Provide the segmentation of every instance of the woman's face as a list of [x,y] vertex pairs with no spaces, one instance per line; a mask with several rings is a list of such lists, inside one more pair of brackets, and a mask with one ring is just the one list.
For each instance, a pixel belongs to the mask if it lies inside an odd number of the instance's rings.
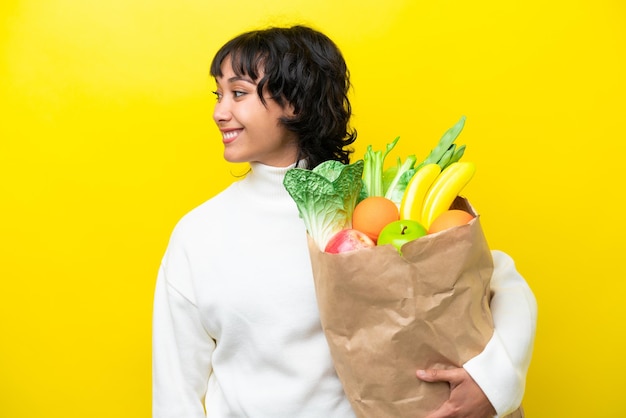
[[230,162],[258,162],[269,166],[284,167],[295,163],[298,154],[297,139],[295,135],[279,123],[279,117],[290,115],[291,107],[283,108],[266,95],[266,106],[262,103],[257,93],[257,84],[249,78],[237,76],[232,69],[230,58],[226,58],[221,65],[222,77],[216,77],[217,88],[216,93],[218,100],[215,106],[213,117],[221,133],[224,146],[224,158]]

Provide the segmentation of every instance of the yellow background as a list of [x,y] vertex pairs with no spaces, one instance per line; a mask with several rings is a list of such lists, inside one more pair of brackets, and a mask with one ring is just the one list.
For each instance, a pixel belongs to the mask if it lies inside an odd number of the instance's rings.
[[626,297],[625,229],[623,200],[626,105],[626,6],[619,0],[422,1],[322,0],[204,2],[198,0],[8,1],[0,5],[0,418],[150,417],[150,329],[152,294],[157,268],[174,223],[187,211],[225,187],[242,168],[223,163],[220,140],[211,120],[213,83],[208,77],[208,63],[220,45],[243,30],[271,24],[308,23],[330,35],[341,46],[353,74],[354,126],[359,130],[358,156],[370,142],[379,148],[399,134],[402,138],[394,155],[425,155],[449,126],[466,114],[467,124],[458,142],[467,144],[466,160],[476,161],[479,170],[465,193],[481,213],[491,246],[511,253],[539,301],[539,326],[524,404],[529,417],[626,417],[624,398]]

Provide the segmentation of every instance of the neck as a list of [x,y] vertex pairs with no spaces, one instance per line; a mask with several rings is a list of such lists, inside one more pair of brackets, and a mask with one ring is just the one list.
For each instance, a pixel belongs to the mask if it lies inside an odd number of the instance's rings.
[[250,164],[251,170],[246,179],[247,186],[250,187],[250,192],[254,194],[261,194],[265,196],[271,196],[275,198],[280,198],[287,197],[291,199],[283,184],[283,180],[286,172],[295,166],[295,164],[285,167],[274,167],[255,162]]

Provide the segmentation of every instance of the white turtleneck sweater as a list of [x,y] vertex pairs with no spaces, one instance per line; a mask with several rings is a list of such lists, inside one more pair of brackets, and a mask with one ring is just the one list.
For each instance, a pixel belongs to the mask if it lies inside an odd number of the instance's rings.
[[[335,373],[326,341],[320,325],[304,225],[294,202],[281,183],[287,169],[252,164],[252,171],[244,178],[184,216],[175,228],[160,268],[155,291],[153,323],[153,418],[243,417],[264,418],[354,418],[353,413]],[[536,307],[534,296],[515,268],[511,259],[503,253],[494,251],[495,270],[491,288],[495,291],[492,306],[496,331],[484,351],[463,366],[481,387],[500,415],[514,410],[521,401],[535,333]]]

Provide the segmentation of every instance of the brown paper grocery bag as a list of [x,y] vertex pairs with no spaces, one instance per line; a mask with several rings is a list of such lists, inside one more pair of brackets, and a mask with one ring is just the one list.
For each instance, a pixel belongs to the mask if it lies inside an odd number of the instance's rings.
[[[442,404],[449,396],[449,386],[445,383],[428,383],[418,380],[415,375],[416,369],[457,367],[481,352],[492,335],[493,325],[489,304],[490,294],[489,284],[493,268],[491,254],[477,217],[468,224],[412,241],[402,248],[403,257],[390,245],[339,254],[323,253],[309,238],[309,244],[321,321],[338,376],[357,416],[363,418],[379,418],[422,417]],[[473,212],[466,199],[458,198],[454,205]]]

